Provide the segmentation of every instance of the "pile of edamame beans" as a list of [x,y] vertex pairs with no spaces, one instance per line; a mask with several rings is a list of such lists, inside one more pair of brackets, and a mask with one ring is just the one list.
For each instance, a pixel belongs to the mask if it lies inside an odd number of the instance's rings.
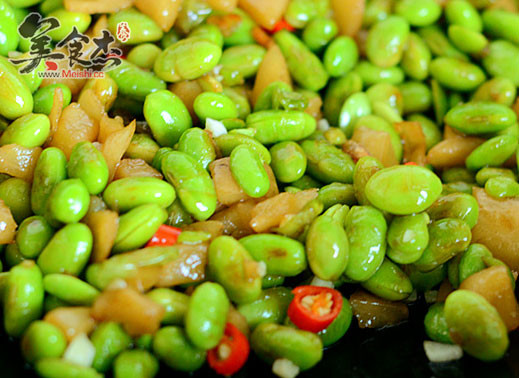
[[[349,327],[384,328],[407,321],[412,303],[427,303],[425,352],[434,361],[451,361],[467,354],[486,362],[503,358],[509,346],[508,333],[519,327],[519,308],[514,291],[519,264],[519,184],[517,180],[519,97],[519,3],[511,0],[0,0],[0,288],[3,329],[18,344],[25,359],[41,377],[154,377],[161,368],[193,373],[207,363],[218,375],[234,375],[253,353],[270,365],[274,374],[288,378],[318,366],[325,348],[348,338]],[[73,54],[60,44],[72,31],[89,38],[72,70],[82,70],[95,47],[92,41],[108,30],[114,37],[113,46],[121,51],[120,62],[95,79],[40,76],[67,68],[68,60],[40,59],[32,72],[24,75],[12,60],[32,59],[36,43],[17,29],[32,11],[60,23],[48,32],[50,52]]]

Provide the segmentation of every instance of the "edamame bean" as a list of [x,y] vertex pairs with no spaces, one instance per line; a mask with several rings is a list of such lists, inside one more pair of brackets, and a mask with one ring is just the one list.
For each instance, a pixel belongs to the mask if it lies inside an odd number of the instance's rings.
[[141,205],[150,204],[155,204],[163,208],[170,206],[176,198],[175,189],[168,183],[153,177],[127,177],[111,182],[103,193],[103,199],[110,209],[121,212],[126,212]]
[[345,276],[352,280],[361,282],[369,279],[378,269],[384,260],[386,248],[386,240],[387,224],[381,212],[370,206],[353,206],[347,216],[344,225],[349,242],[349,260],[345,272]]
[[519,184],[514,180],[509,178],[503,177],[496,177],[494,178],[490,178],[485,184],[485,191],[492,196],[498,198],[510,197],[514,197],[519,196]]
[[211,92],[204,92],[197,96],[193,104],[194,110],[199,119],[203,122],[208,118],[219,120],[230,118],[238,118],[238,112],[235,103],[230,98],[223,94]]
[[75,223],[82,219],[87,213],[90,200],[89,192],[87,188],[80,179],[66,179],[56,185],[48,199],[48,215],[51,220],[66,223]]
[[[247,78],[255,75],[266,53],[266,49],[261,46],[253,44],[229,47],[224,51],[219,62],[222,67],[219,74],[223,77],[222,83],[227,86],[242,85]],[[236,118],[234,117],[225,117],[228,118]]]
[[272,234],[258,234],[242,237],[239,241],[256,261],[264,261],[267,267],[267,274],[271,275],[292,276],[296,276],[305,270],[307,266],[306,254],[304,246],[299,242],[284,236]]
[[517,121],[517,117],[511,109],[501,104],[490,102],[470,102],[456,106],[445,115],[445,121],[448,125],[465,134],[480,134],[498,132],[510,126]]
[[390,249],[386,252],[389,258],[399,264],[409,264],[418,260],[429,243],[429,239],[428,226],[430,219],[427,213],[421,213],[400,217],[395,217],[390,224],[388,231],[387,239]]
[[35,258],[39,255],[55,232],[43,216],[33,216],[28,218],[26,218],[20,225],[16,237],[16,243],[20,253],[23,257],[31,259],[31,258]]
[[301,147],[296,143],[289,141],[279,143],[271,147],[270,154],[272,157],[272,163],[271,165],[277,180],[286,183],[294,182],[301,178],[305,174],[307,163],[307,159],[305,154]]
[[481,17],[478,12],[471,3],[463,0],[453,0],[448,2],[445,6],[445,15],[447,20],[449,24],[454,25],[459,25],[468,28],[477,32],[481,32],[483,27]]
[[434,303],[428,310],[427,314],[425,315],[424,322],[425,330],[428,337],[437,342],[448,344],[452,344],[453,342],[449,334],[449,328],[446,321],[444,310],[444,303]]
[[12,123],[8,127],[2,134],[0,138],[0,145],[13,144],[17,144],[29,148],[42,146],[46,140],[50,132],[50,121],[46,115],[40,114],[29,113],[17,119]]
[[465,221],[470,228],[472,228],[476,225],[479,213],[479,207],[477,201],[472,195],[464,193],[452,193],[441,197],[426,210],[432,220],[439,220],[443,218],[457,218]]
[[428,46],[418,34],[411,32],[408,37],[407,44],[404,50],[401,62],[401,66],[405,73],[407,75],[416,80],[423,80],[429,75],[429,67],[431,60],[431,52]]
[[4,57],[0,55],[0,86],[3,88],[2,95],[0,99],[0,115],[8,119],[15,119],[29,113],[33,110],[33,98],[31,92],[26,83],[15,67]]
[[253,329],[260,324],[267,323],[276,323],[280,324],[285,320],[288,307],[293,297],[293,295],[288,288],[281,287],[275,287],[263,291],[260,297],[256,301],[246,304],[238,305],[238,311],[245,317],[250,328]]
[[142,69],[127,60],[122,60],[122,63],[117,67],[107,72],[115,82],[120,93],[133,99],[140,101],[144,100],[148,94],[167,89],[164,81],[160,79],[151,72]]
[[426,26],[435,23],[439,18],[441,16],[442,10],[441,6],[434,0],[399,0],[395,6],[395,13],[402,17],[412,26]]
[[75,276],[79,275],[88,261],[92,248],[92,234],[89,228],[85,225],[81,223],[73,223],[66,225],[55,233],[37,259],[37,263],[43,274],[60,273],[70,274]]
[[497,77],[489,80],[484,83],[477,89],[472,97],[472,101],[492,101],[507,106],[511,106],[516,96],[516,87],[510,79],[501,77]]
[[323,63],[326,70],[331,77],[342,77],[353,69],[357,62],[359,57],[358,49],[356,43],[351,37],[345,36],[340,36],[333,40],[326,49],[323,58]]
[[61,357],[65,350],[67,345],[67,342],[64,334],[57,326],[45,321],[38,320],[31,323],[23,335],[21,343],[22,354],[27,362],[33,363],[43,358],[50,357]]
[[403,100],[403,114],[418,113],[425,112],[431,107],[432,103],[432,95],[431,91],[428,86],[420,82],[411,81],[403,83],[398,86]]
[[166,312],[162,320],[162,324],[173,325],[183,325],[184,321],[184,317],[188,309],[190,297],[185,294],[166,288],[158,288],[147,293],[147,296],[155,302],[158,303],[164,307]]
[[518,139],[516,136],[508,135],[501,135],[490,139],[485,142],[472,151],[466,160],[466,165],[468,169],[475,171],[487,166],[499,166],[501,165],[516,152],[518,144]]
[[487,46],[488,42],[487,38],[482,34],[465,27],[457,25],[451,25],[448,30],[448,35],[450,39],[457,48],[461,51],[467,53],[475,54],[480,52]]
[[519,22],[519,17],[514,13],[498,9],[488,9],[483,12],[482,19],[485,32],[495,37],[505,39],[516,44],[519,44],[519,33],[517,29],[517,25]]
[[485,69],[492,77],[504,77],[510,79],[517,87],[519,84],[519,73],[514,68],[519,57],[519,48],[514,44],[504,40],[497,40],[489,43],[488,47],[485,52],[482,62]]
[[263,275],[260,269],[260,265],[255,261],[245,247],[232,237],[226,236],[219,236],[211,242],[208,254],[208,271],[214,279],[224,287],[229,296],[232,301],[239,304],[255,301],[261,295],[261,279]]
[[84,305],[88,306],[92,304],[99,294],[98,290],[92,286],[78,278],[64,274],[48,274],[43,278],[43,283],[45,291],[59,299],[73,305]]
[[47,357],[41,359],[36,362],[35,367],[36,372],[42,377],[46,378],[63,377],[71,377],[94,378],[102,378],[102,375],[98,373],[95,369],[70,362],[62,358]]
[[480,295],[474,292],[463,290],[456,290],[447,297],[444,309],[445,317],[449,330],[450,336],[454,342],[462,346],[467,353],[475,357],[484,361],[493,361],[502,357],[508,348],[509,342],[507,331],[504,323],[496,309],[491,305]]
[[338,204],[351,206],[356,202],[354,190],[353,185],[349,184],[333,183],[328,185],[321,187],[318,194],[318,199],[326,209]]
[[263,144],[272,144],[284,141],[295,141],[303,139],[311,135],[316,129],[316,122],[314,118],[306,113],[298,111],[267,110],[253,113],[248,116],[246,121],[247,127],[256,131],[255,138]]
[[358,119],[364,116],[371,114],[372,110],[370,98],[365,92],[359,92],[351,95],[344,103],[340,111],[338,122],[338,125],[349,139],[353,134],[355,124]]
[[117,35],[117,27],[119,23],[126,22],[131,31],[128,40],[122,43],[134,45],[146,42],[158,41],[163,37],[163,33],[159,26],[154,21],[154,20],[145,14],[140,12],[132,8],[130,9],[124,9],[112,14],[108,19],[108,27],[113,35]]
[[323,111],[326,119],[333,125],[338,125],[340,112],[345,100],[353,94],[362,90],[362,80],[359,74],[353,72],[349,72],[346,76],[331,81],[330,85],[329,85],[324,98]]
[[[219,342],[224,333],[227,314],[229,307],[229,301],[223,287],[216,283],[206,282],[197,287],[192,294],[187,312],[185,318],[185,327],[188,338],[196,347],[203,350],[207,350],[215,347]],[[156,340],[154,340],[154,351],[155,347]],[[198,362],[196,358],[194,362]],[[172,367],[178,368],[176,365]]]
[[305,28],[302,35],[303,42],[308,46],[308,48],[314,52],[317,52],[327,45],[338,33],[338,29],[337,25],[333,20],[326,18],[315,18],[308,23]]
[[31,188],[29,183],[27,181],[17,178],[10,178],[0,184],[0,198],[10,210],[14,219],[17,223],[21,223],[26,218],[32,214],[29,202],[30,192]]
[[162,51],[158,46],[152,43],[143,43],[136,46],[128,53],[127,60],[141,68],[146,69],[152,69],[155,62],[158,56]]
[[114,361],[114,378],[152,378],[159,372],[159,364],[156,358],[150,353],[144,350],[129,350],[121,353]]
[[496,177],[506,177],[515,180],[516,178],[514,172],[509,169],[501,168],[486,167],[478,171],[476,175],[476,181],[479,186],[484,186],[487,181],[491,178]]
[[341,339],[345,334],[349,328],[353,317],[353,313],[352,308],[348,300],[343,297],[343,304],[341,310],[339,314],[327,328],[319,332],[318,334],[322,341],[324,347],[330,346]]
[[58,42],[62,40],[68,36],[72,31],[74,26],[78,32],[82,33],[86,31],[91,22],[91,17],[89,14],[80,12],[71,12],[63,8],[58,9],[53,11],[47,17],[53,17],[58,19],[60,26],[52,30],[48,30],[48,34],[54,42]]
[[141,159],[145,161],[149,164],[151,164],[155,155],[160,148],[160,146],[154,141],[152,137],[146,134],[142,134],[134,134],[131,141],[129,146],[125,153],[125,156],[134,159]]
[[190,214],[191,214],[198,220],[206,220],[215,212],[217,199],[214,184],[207,171],[190,156],[182,152],[176,151],[172,151],[163,159],[162,166],[162,171],[166,179],[174,186],[182,204]]
[[385,68],[394,66],[398,64],[402,58],[403,51],[409,34],[410,28],[409,23],[403,18],[399,16],[389,16],[388,18],[377,23],[371,28],[366,41],[366,55],[372,63],[379,67]]
[[232,150],[230,157],[230,169],[233,177],[246,194],[254,198],[258,198],[264,196],[268,191],[270,187],[270,183],[268,175],[258,154],[251,148],[244,144],[238,146]]
[[367,280],[362,283],[362,287],[380,297],[389,300],[401,300],[407,298],[413,290],[412,283],[408,277],[398,266],[387,259],[385,259],[376,272]]
[[459,59],[447,57],[441,57],[433,60],[430,65],[430,72],[433,78],[439,81],[439,83],[450,89],[464,92],[473,90],[485,81],[486,77],[484,72],[477,66],[473,64],[461,61]]
[[95,329],[90,338],[96,351],[94,359],[91,366],[101,373],[107,372],[110,368],[116,357],[122,352],[130,347],[132,343],[132,339],[123,329],[121,325],[114,322],[106,322],[101,324]]
[[76,144],[72,150],[67,168],[69,178],[77,178],[81,180],[91,195],[96,195],[103,191],[108,182],[109,176],[108,166],[102,153],[90,142],[85,141]]
[[350,156],[333,146],[325,142],[307,140],[301,143],[301,146],[306,155],[308,160],[307,171],[309,174],[323,182],[328,183],[339,182],[348,184],[353,182],[353,175],[354,163]]
[[60,83],[56,83],[43,87],[39,88],[34,94],[34,113],[41,113],[49,115],[53,106],[54,98],[55,89],[60,88],[63,96],[63,109],[70,104],[72,95],[70,89],[65,85]]

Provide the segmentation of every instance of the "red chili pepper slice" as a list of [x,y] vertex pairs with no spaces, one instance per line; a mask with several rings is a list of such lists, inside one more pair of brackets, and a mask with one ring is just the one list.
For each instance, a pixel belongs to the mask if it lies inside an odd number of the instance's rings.
[[289,24],[286,20],[282,19],[276,23],[273,28],[269,30],[269,33],[274,34],[282,30],[286,30],[291,32],[295,31],[295,28]]
[[418,164],[414,162],[408,162],[403,165],[407,166],[418,166]]
[[178,237],[181,233],[181,229],[174,227],[166,225],[161,225],[157,231],[154,235],[148,242],[145,247],[160,246],[167,246],[176,244]]
[[247,360],[250,350],[249,342],[246,337],[237,327],[230,323],[227,323],[224,334],[218,346],[208,351],[207,360],[211,368],[221,375],[233,375],[241,369]]
[[292,291],[294,297],[289,306],[288,311],[288,315],[290,319],[295,325],[301,329],[316,333],[328,327],[339,314],[341,310],[343,302],[342,296],[339,291],[330,288],[306,285],[297,287]]

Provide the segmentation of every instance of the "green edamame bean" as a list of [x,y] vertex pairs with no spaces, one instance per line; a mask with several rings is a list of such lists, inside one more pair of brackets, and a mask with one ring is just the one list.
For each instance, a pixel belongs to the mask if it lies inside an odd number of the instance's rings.
[[[247,97],[241,92],[232,88],[228,87],[224,87],[223,94],[230,98],[234,103],[236,107],[238,114],[238,118],[244,121],[251,112],[251,106]],[[227,129],[231,129],[226,125],[225,125]]]
[[433,79],[431,81],[431,88],[433,99],[433,108],[437,124],[441,125],[444,121],[444,117],[449,109],[449,105],[447,95],[445,91],[442,87],[437,80]]
[[215,148],[212,140],[208,133],[198,128],[192,128],[185,131],[180,138],[178,145],[178,150],[192,156],[205,169],[207,169],[210,163],[215,160],[216,156]]
[[47,208],[47,203],[52,192],[55,186],[67,178],[67,159],[64,153],[58,148],[54,147],[50,147],[43,150],[34,169],[33,180],[31,190],[31,207],[35,214],[42,215],[44,214]]
[[90,199],[89,193],[87,188],[80,179],[66,179],[56,185],[48,199],[48,214],[51,220],[66,223],[75,223],[82,219],[86,214],[88,210]]
[[329,120],[330,124],[334,125],[338,125],[340,112],[345,100],[353,94],[362,90],[362,79],[356,72],[350,72],[344,76],[335,80],[332,80],[326,91],[326,94],[324,98],[323,111],[325,118]]
[[400,264],[409,264],[418,260],[429,243],[429,239],[428,226],[430,219],[427,213],[420,213],[401,217],[395,217],[392,221],[388,230],[387,240],[390,248],[387,252],[388,257],[392,260]]
[[445,121],[448,125],[465,134],[480,134],[498,132],[510,126],[518,120],[515,113],[509,108],[501,104],[490,102],[470,102],[457,106],[449,111],[445,117]]
[[345,274],[349,279],[362,282],[370,278],[377,270],[383,262],[386,249],[386,238],[387,224],[382,213],[376,209],[370,206],[353,206],[345,219],[345,228],[349,242],[349,261],[345,271]]
[[397,113],[389,104],[382,102],[377,102],[373,104],[373,114],[381,118],[390,123],[395,123],[402,122],[403,120],[400,114]]
[[480,295],[474,292],[463,290],[456,290],[447,297],[444,309],[445,317],[449,330],[450,336],[454,342],[462,346],[467,353],[483,361],[493,361],[501,358],[508,348],[509,342],[506,326],[495,308],[491,305]]
[[366,42],[366,54],[369,60],[374,64],[379,67],[385,68],[394,66],[398,64],[402,58],[403,51],[410,31],[409,23],[402,17],[393,15],[375,24],[370,30]]
[[371,86],[366,92],[366,93],[372,106],[373,106],[377,103],[384,103],[390,106],[396,112],[399,114],[402,114],[404,107],[404,101],[403,94],[399,88],[405,86],[402,84],[398,87],[394,85],[386,83],[381,83]]
[[154,141],[152,137],[147,134],[142,134],[134,134],[130,143],[125,153],[125,156],[134,159],[141,159],[145,161],[149,164],[151,164],[155,155],[160,148],[160,146]]
[[30,184],[26,181],[18,178],[10,178],[0,184],[0,198],[10,210],[17,224],[19,224],[26,218],[32,214],[29,201],[31,188]]
[[280,358],[285,358],[291,361],[298,366],[302,370],[307,370],[314,366],[322,359],[323,347],[321,339],[316,334],[286,326],[279,325],[271,323],[265,323],[257,326],[251,335],[251,347],[257,355],[268,363],[271,363]]
[[42,314],[44,293],[42,279],[42,273],[37,265],[31,260],[26,260],[15,266],[9,271],[9,275],[5,284],[3,301],[4,323],[5,330],[8,335],[14,337],[20,337],[32,321],[39,320]]
[[296,143],[289,141],[279,143],[271,147],[270,152],[272,159],[272,163],[271,165],[277,180],[284,183],[288,183],[296,181],[302,177],[306,171],[307,161],[306,155],[300,146]]
[[421,271],[430,271],[449,260],[464,250],[469,246],[471,239],[470,227],[462,220],[454,218],[445,218],[433,222],[429,227],[429,234],[430,242],[419,260],[415,262],[415,266]]
[[25,219],[19,226],[16,236],[16,243],[20,253],[23,257],[31,259],[31,258],[35,258],[39,255],[53,235],[54,231],[45,218],[41,216],[33,216]]
[[365,187],[365,194],[368,200],[375,206],[380,209],[393,214],[404,215],[420,212],[428,208],[440,195],[442,190],[441,180],[433,173],[429,170],[425,168],[417,166],[396,166],[383,169],[375,173],[368,181]]
[[307,229],[312,222],[323,210],[323,203],[319,200],[312,200],[304,206],[304,207],[300,212],[296,214],[275,230],[278,233],[289,237],[294,239],[299,237],[306,232]]
[[184,321],[184,317],[188,309],[190,297],[185,294],[166,288],[157,288],[146,294],[150,299],[164,307],[166,312],[162,320],[162,324],[175,325],[183,325]]
[[324,186],[319,189],[318,199],[323,205],[325,210],[333,206],[338,204],[352,206],[356,201],[355,194],[353,185],[349,184],[333,183],[328,185]]
[[242,144],[233,149],[230,156],[230,169],[233,177],[246,194],[254,198],[258,198],[264,196],[268,191],[270,187],[270,181],[266,170],[258,154],[251,148],[244,144]]
[[487,266],[483,258],[492,258],[492,254],[484,245],[480,244],[472,244],[461,256],[458,267],[459,275],[459,283],[463,282],[467,278],[472,275],[488,267]]
[[147,267],[160,266],[174,260],[178,257],[180,251],[175,247],[170,246],[166,247],[151,247],[142,249],[129,253],[119,254],[109,258],[101,263],[91,264],[86,271],[86,281],[100,290],[104,290],[110,283],[116,279],[124,279],[136,274],[138,268]]
[[123,215],[119,217],[119,226],[112,250],[113,253],[118,253],[133,250],[142,246],[149,241],[158,229],[167,219],[167,213],[165,209],[154,203],[149,203],[135,207]]
[[[189,330],[184,331],[181,327],[169,326],[160,329],[155,335],[153,339],[153,353],[166,364],[173,369],[188,372],[196,371],[204,364],[206,356],[205,350],[192,344],[193,340],[190,335],[188,341]],[[214,315],[208,313],[214,302],[213,297],[208,297],[212,303],[207,302],[207,307],[200,306],[200,311],[199,315],[203,316],[203,312],[207,312],[209,316]],[[208,330],[204,328],[200,328],[200,333],[206,333]],[[214,284],[206,283],[205,285],[216,285]],[[211,328],[216,328],[211,323]],[[225,294],[222,288],[223,296]],[[214,344],[216,345],[219,340]]]
[[224,36],[224,46],[231,46],[251,44],[255,42],[252,36],[252,29],[257,25],[248,14],[239,8],[235,8],[232,12],[228,12],[239,17],[240,21],[232,30],[227,30]]
[[508,106],[512,105],[517,93],[516,88],[514,84],[510,79],[501,77],[497,77],[489,80],[484,83],[477,89],[472,97],[472,101],[491,101]]
[[513,171],[509,169],[501,168],[486,167],[478,171],[476,175],[476,181],[479,186],[484,186],[487,181],[491,178],[496,177],[506,177],[515,180],[516,177]]
[[139,337],[135,340],[135,346],[140,349],[142,350],[151,351],[152,349],[153,337],[154,336],[150,334],[146,334]]
[[274,39],[280,48],[287,62],[288,68],[294,80],[304,88],[315,91],[318,91],[326,85],[329,77],[327,72],[320,60],[317,56],[313,54],[307,46],[293,34],[285,30],[274,34]]
[[387,259],[385,259],[376,272],[367,280],[362,283],[362,287],[376,295],[382,298],[395,301],[407,298],[413,290],[412,283],[408,277],[398,266]]
[[90,229],[85,225],[81,223],[68,224],[56,232],[38,257],[37,263],[43,274],[60,273],[70,274],[75,276],[79,275],[88,261],[91,252],[93,239]]
[[128,53],[127,60],[141,68],[146,69],[152,69],[156,60],[158,56],[162,51],[158,46],[152,43],[144,43],[136,46]]
[[290,2],[287,9],[285,14],[285,18],[289,24],[296,28],[304,28],[307,23],[311,20],[316,17],[324,17],[329,10],[329,5],[327,1],[319,0],[295,0]]
[[375,158],[370,156],[366,156],[359,159],[355,165],[353,182],[354,193],[357,200],[360,205],[369,205],[369,201],[365,194],[365,187],[371,176],[380,170],[384,168],[382,164]]
[[169,147],[161,147],[156,153],[153,159],[151,166],[159,171],[163,170],[162,169],[162,161],[165,156],[170,152],[174,150],[173,149]]
[[298,111],[267,110],[253,113],[248,116],[246,121],[247,127],[256,131],[255,138],[263,144],[272,144],[284,141],[295,141],[303,139],[311,135],[316,129],[316,121],[313,117],[306,113]]
[[187,38],[179,41],[165,48],[157,58],[154,65],[154,72],[159,78],[168,82],[177,82],[183,80],[191,80],[199,78],[213,69],[218,63],[222,55],[222,51],[219,46],[207,40],[200,38]]
[[62,40],[68,36],[72,31],[74,26],[79,33],[84,33],[88,28],[91,22],[91,17],[88,13],[72,12],[68,11],[64,8],[60,8],[53,11],[47,16],[50,17],[57,18],[59,22],[60,26],[52,30],[49,30],[48,34],[54,42],[58,42]]
[[5,249],[5,258],[6,266],[9,267],[13,267],[17,265],[26,259],[19,253],[19,248],[18,250],[17,244],[13,243],[14,244],[8,244]]
[[205,350],[213,348],[218,344],[224,332],[227,314],[229,307],[229,300],[223,287],[216,283],[206,282],[197,287],[192,294],[187,312],[185,318],[185,327],[188,338],[196,347]]
[[403,114],[418,113],[425,112],[431,107],[432,103],[432,95],[431,91],[428,86],[420,82],[411,81],[400,84],[398,87],[402,96],[403,102]]
[[424,321],[425,330],[428,337],[434,341],[447,344],[454,344],[449,334],[449,328],[446,321],[444,310],[444,303],[434,303],[428,310],[425,316]]
[[114,378],[152,378],[159,372],[159,364],[156,358],[150,353],[144,350],[129,350],[121,353],[115,360],[113,369],[114,369]]
[[224,134],[213,139],[220,152],[224,157],[231,155],[233,149],[242,144],[246,144],[258,154],[265,164],[271,164],[271,155],[268,149],[255,139],[251,137],[241,134]]
[[349,251],[349,247],[348,238],[342,224],[331,217],[324,215],[314,220],[309,229],[306,239],[306,246],[309,266],[314,274],[318,277],[324,280],[331,281],[338,279],[344,271],[348,263]]
[[418,34],[411,32],[408,37],[406,48],[404,50],[401,62],[401,66],[406,75],[416,80],[423,80],[429,75],[429,67],[431,59],[431,52],[429,48],[422,38]]
[[453,288],[459,288],[460,283],[459,276],[459,263],[461,259],[462,255],[463,254],[459,254],[454,257],[455,258],[450,259],[446,265],[447,265],[447,277],[449,281]]
[[353,313],[352,308],[348,300],[343,297],[343,304],[341,310],[339,314],[327,328],[319,332],[318,334],[322,341],[324,347],[330,346],[342,338],[345,334],[349,328],[353,317]]
[[293,297],[293,295],[290,290],[284,287],[275,287],[263,291],[261,295],[256,301],[246,304],[239,305],[237,309],[245,318],[250,328],[253,329],[260,324],[267,323],[273,323],[282,324],[286,317],[288,307]]
[[415,290],[422,293],[430,290],[434,288],[440,284],[444,280],[447,275],[447,264],[443,264],[429,272],[422,272],[417,269],[414,265],[406,265],[402,266],[402,267],[410,279]]
[[167,180],[174,186],[183,206],[198,220],[205,220],[213,214],[216,208],[216,194],[214,184],[206,170],[196,162],[196,160],[187,154],[177,151],[172,151],[163,159],[162,166],[162,170]]
[[230,98],[223,94],[212,92],[204,92],[197,96],[193,104],[194,110],[199,119],[203,122],[208,118],[219,120],[230,118],[238,118],[238,112],[235,103]]
[[336,36],[338,32],[338,28],[336,23],[332,20],[327,18],[313,18],[306,26],[303,32],[302,37],[303,42],[306,44],[308,48],[314,52],[316,52],[320,50],[324,47]]
[[487,46],[488,42],[487,38],[481,33],[477,32],[465,27],[457,25],[451,25],[448,29],[448,35],[450,39],[457,48],[462,52],[474,54],[480,52]]
[[440,17],[442,12],[442,8],[435,0],[399,0],[395,6],[395,13],[402,17],[412,26],[426,26],[435,23]]
[[102,375],[100,374],[94,369],[90,367],[83,366],[73,363],[61,358],[47,357],[37,361],[35,365],[35,369],[39,376],[46,378],[65,377],[97,378],[102,378]]
[[189,33],[188,38],[192,37],[196,37],[208,40],[209,41],[220,47],[223,47],[224,41],[224,37],[218,26],[211,24],[202,24],[194,29]]
[[442,181],[445,183],[452,183],[461,181],[467,183],[475,183],[475,177],[473,173],[466,168],[462,167],[452,167],[454,168],[449,168],[443,171],[442,176]]
[[362,117],[371,114],[372,111],[371,106],[371,102],[369,97],[367,93],[361,92],[352,94],[349,98],[348,97],[341,108],[338,121],[338,125],[349,139],[353,134],[354,126],[357,120]]
[[353,182],[353,175],[354,163],[350,156],[333,146],[325,142],[306,140],[300,145],[307,156],[308,161],[307,170],[309,174],[323,182],[328,183],[339,182],[348,184]]
[[268,289],[274,287],[283,285],[285,278],[286,277],[280,276],[267,275],[262,278],[262,289]]
[[121,22],[126,22],[131,30],[129,38],[124,44],[138,44],[146,42],[152,42],[160,40],[163,36],[163,32],[153,19],[135,9],[131,8],[132,9],[125,9],[112,14],[108,19],[108,27],[112,34],[116,36],[117,26]]
[[490,195],[497,198],[514,197],[519,196],[519,184],[513,179],[505,177],[495,177],[489,179],[485,184],[485,191]]
[[363,83],[367,86],[372,85],[378,83],[382,83],[399,84],[404,81],[404,72],[400,67],[396,66],[389,67],[385,68],[377,66],[371,62],[365,61],[360,61],[355,67],[353,71],[357,73],[361,78]]
[[208,267],[209,272],[214,279],[224,287],[229,296],[232,301],[239,304],[245,303],[249,303],[257,299],[261,293],[261,274],[259,266],[245,247],[232,237],[226,236],[220,236],[213,240],[209,248],[208,257],[209,262]]
[[500,135],[502,136],[497,136],[488,140],[476,148],[466,159],[466,165],[468,169],[475,171],[487,166],[500,166],[517,151],[518,140],[516,136],[508,135]]
[[49,115],[53,106],[54,98],[55,89],[60,88],[63,96],[63,109],[70,104],[72,95],[70,89],[65,85],[60,83],[56,83],[43,87],[39,88],[34,94],[34,113],[41,113]]
[[363,27],[369,27],[378,22],[384,20],[392,13],[393,1],[391,0],[374,0],[366,3],[365,6],[363,20]]
[[160,44],[161,48],[164,49],[177,42],[181,39],[180,33],[173,28],[172,29],[165,33],[161,39]]
[[116,83],[120,94],[127,96],[133,99],[141,101],[145,99],[148,94],[155,92],[165,90],[166,86],[165,82],[156,76],[151,72],[141,69],[136,65],[126,60],[122,60],[121,65],[107,72],[109,75]]
[[177,198],[170,207],[167,208],[168,216],[166,223],[171,226],[178,227],[191,224],[194,222],[194,218],[191,215],[182,205],[179,199]]
[[33,363],[43,358],[50,357],[61,357],[65,350],[67,345],[67,342],[64,334],[58,327],[45,321],[38,320],[31,323],[25,332],[22,338],[21,345],[22,353],[25,359],[29,363]]
[[510,79],[517,87],[519,84],[519,73],[514,68],[519,57],[519,48],[514,44],[504,40],[497,40],[490,43],[485,51],[485,53],[482,61],[483,66],[490,76],[497,77],[504,77]]
[[410,121],[419,122],[425,137],[427,150],[438,143],[442,140],[442,135],[437,125],[433,121],[426,117],[420,114],[413,114],[406,118]]
[[345,36],[340,36],[333,40],[326,49],[323,58],[323,63],[326,70],[331,77],[341,77],[343,76],[353,69],[357,62],[359,57],[358,49],[355,42],[351,37]]
[[418,34],[423,40],[434,55],[440,57],[445,57],[452,58],[463,61],[468,61],[467,56],[452,45],[443,31],[436,25],[431,25],[429,26],[423,27],[418,30]]
[[172,147],[177,143],[183,132],[192,127],[192,122],[191,117],[186,107],[180,98],[171,92],[166,90],[160,90],[147,96],[143,106],[144,115],[150,127],[155,140],[162,146]]
[[519,22],[519,16],[513,12],[497,9],[486,9],[482,15],[482,19],[485,32],[496,38],[502,38],[519,45],[519,31],[516,29]]
[[99,294],[98,290],[92,286],[76,277],[71,276],[64,274],[48,274],[43,278],[43,283],[45,291],[59,299],[64,301],[72,305],[83,305],[87,306],[91,305]]
[[7,56],[9,52],[16,50],[19,42],[20,37],[17,31],[17,23],[14,16],[10,17],[0,13],[0,55]]
[[454,25],[459,25],[468,28],[477,32],[481,32],[483,28],[482,21],[481,17],[470,1],[458,0],[453,0],[445,4],[445,15],[447,20],[449,24]]
[[90,142],[87,141],[76,144],[72,150],[67,168],[69,178],[76,178],[80,179],[87,189],[90,194],[94,195],[98,194],[104,190],[108,182],[109,176],[108,168],[103,154]]
[[390,121],[388,121],[381,117],[376,115],[368,115],[362,117],[358,119],[354,126],[354,130],[363,127],[374,130],[379,131],[383,131],[389,134],[396,158],[399,162],[402,159],[403,149],[399,134],[398,134]]
[[267,274],[272,275],[291,276],[295,276],[306,270],[307,264],[305,250],[304,246],[299,242],[284,236],[272,234],[258,234],[254,235],[250,235],[240,239],[239,241],[256,261],[264,261],[267,267]]
[[132,339],[123,329],[121,325],[114,322],[106,322],[101,324],[95,329],[90,338],[96,351],[92,365],[98,372],[103,373],[108,371],[116,357],[122,352],[130,347],[132,343]]
[[109,208],[116,211],[125,212],[142,205],[149,204],[155,204],[163,208],[170,206],[174,201],[176,196],[174,188],[168,183],[156,178],[150,177],[128,177],[114,181],[108,185],[103,194],[103,198]]
[[8,127],[2,134],[0,140],[0,145],[13,144],[17,144],[29,148],[41,146],[46,140],[50,132],[50,121],[46,115],[40,114],[29,113],[17,119],[12,123]]
[[[246,79],[255,75],[266,53],[266,49],[261,46],[254,44],[250,44],[248,45],[244,45],[229,47],[223,53],[219,62],[222,67],[220,74],[223,78],[222,83],[227,86],[242,85]],[[231,119],[236,117],[227,117]]]
[[485,81],[485,73],[477,66],[473,64],[461,61],[459,59],[447,57],[441,57],[433,60],[430,65],[430,74],[441,84],[448,88],[459,91],[472,91]]
[[0,115],[8,119],[15,119],[25,114],[30,113],[33,109],[33,99],[31,91],[22,77],[14,66],[4,57],[0,55],[0,85],[3,89],[0,104]]

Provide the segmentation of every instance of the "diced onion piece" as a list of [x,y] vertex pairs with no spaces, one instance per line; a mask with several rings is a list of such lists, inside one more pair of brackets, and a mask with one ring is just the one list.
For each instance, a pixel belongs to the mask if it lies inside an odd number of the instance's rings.
[[454,345],[446,344],[430,341],[424,341],[423,345],[426,354],[428,358],[431,362],[446,362],[460,359],[463,355],[463,349],[458,345]]
[[320,119],[317,123],[317,129],[320,131],[324,132],[330,129],[330,125],[327,119],[322,118],[324,119]]
[[88,337],[83,332],[74,338],[70,343],[65,351],[63,358],[67,361],[82,366],[87,367],[91,366],[95,356],[96,350],[94,346]]
[[299,367],[289,360],[284,358],[282,358],[274,361],[272,368],[272,372],[276,375],[282,378],[294,378],[298,375],[300,371]]
[[227,134],[227,130],[222,122],[210,118],[206,118],[206,130],[210,131],[212,134],[213,138],[215,138],[222,135]]
[[315,275],[310,284],[310,285],[315,286],[323,287],[334,288],[334,285],[332,281],[327,281],[323,280],[316,276]]

